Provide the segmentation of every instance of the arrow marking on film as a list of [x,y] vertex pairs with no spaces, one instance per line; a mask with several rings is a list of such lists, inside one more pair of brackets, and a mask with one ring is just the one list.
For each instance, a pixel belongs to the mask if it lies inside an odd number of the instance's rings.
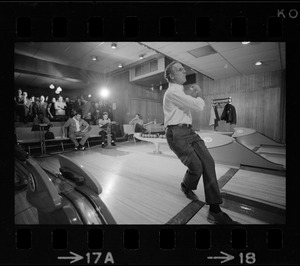
[[72,263],[73,263],[78,261],[82,259],[83,259],[83,257],[73,252],[71,252],[69,253],[74,256],[69,257],[58,257],[58,259],[70,259],[73,260],[69,262]]
[[224,263],[234,259],[235,257],[231,255],[221,251],[219,252],[224,255],[226,256],[211,256],[206,258],[211,259],[224,259],[224,260],[220,262],[223,263]]

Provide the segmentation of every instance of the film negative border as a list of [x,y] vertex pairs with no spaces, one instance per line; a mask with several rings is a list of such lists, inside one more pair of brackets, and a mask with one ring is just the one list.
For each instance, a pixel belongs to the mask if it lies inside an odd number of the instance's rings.
[[[287,180],[288,189],[287,200],[287,225],[246,226],[207,226],[157,225],[153,226],[133,225],[68,227],[63,225],[29,226],[14,225],[13,201],[3,207],[3,217],[1,214],[0,261],[5,264],[74,264],[78,263],[89,264],[220,264],[299,264],[299,220],[292,210],[297,209],[299,180]],[[99,41],[103,40],[134,41],[142,40],[161,41],[237,41],[246,40],[281,41],[294,42],[288,47],[299,48],[300,20],[300,3],[270,2],[240,5],[235,3],[221,3],[177,2],[151,3],[146,2],[128,3],[91,2],[89,3],[0,3],[0,39],[5,40],[0,44],[3,57],[0,80],[5,88],[13,86],[13,42],[42,41]],[[13,187],[13,162],[6,158],[1,161],[1,168],[6,174],[1,179],[1,187]],[[0,195],[2,203],[13,199],[14,191],[8,189]],[[4,144],[4,150],[11,151],[12,137],[2,132],[1,138],[9,140]],[[295,64],[295,69],[291,69],[290,75],[298,76],[299,66]],[[11,97],[12,93],[2,91],[2,97]],[[289,84],[298,84],[293,77]],[[296,63],[296,59],[289,55],[292,63]],[[296,132],[291,132],[293,138],[297,137]],[[6,124],[10,125],[11,121],[9,116]],[[292,172],[297,176],[299,171]]]
[[[147,40],[151,39],[170,40],[204,40],[217,41],[221,39],[235,41],[250,39],[268,39],[268,41],[275,41],[281,38],[296,38],[299,28],[297,21],[300,17],[299,10],[294,4],[284,5],[280,3],[269,2],[260,4],[260,10],[256,9],[253,4],[236,5],[234,2],[209,4],[205,3],[189,2],[183,3],[173,2],[171,7],[169,2],[165,2],[153,4],[139,2],[135,4],[117,3],[74,3],[53,3],[17,4],[16,8],[8,4],[2,11],[8,14],[14,11],[15,21],[9,21],[15,24],[16,41],[35,40],[61,41],[85,39],[91,41],[95,39],[101,40],[108,39],[112,41],[117,39],[130,40],[140,39]],[[156,11],[149,16],[151,9]],[[80,9],[80,16],[75,15]],[[6,17],[6,26],[8,21]],[[1,20],[4,22],[5,17]]]
[[209,226],[178,226],[174,227],[166,226],[115,226],[111,228],[85,227],[80,231],[75,227],[56,226],[44,228],[41,236],[39,228],[19,228],[15,233],[15,241],[16,249],[19,255],[14,261],[18,264],[25,261],[34,262],[33,254],[47,254],[47,263],[55,264],[80,262],[86,264],[151,264],[176,262],[176,264],[202,264],[225,263],[230,261],[235,264],[258,264],[275,263],[282,260],[282,256],[286,258],[285,263],[293,264],[294,251],[286,248],[299,239],[293,230],[285,230],[285,234],[279,226],[264,227],[258,226],[239,226],[232,228],[226,226],[213,228]]

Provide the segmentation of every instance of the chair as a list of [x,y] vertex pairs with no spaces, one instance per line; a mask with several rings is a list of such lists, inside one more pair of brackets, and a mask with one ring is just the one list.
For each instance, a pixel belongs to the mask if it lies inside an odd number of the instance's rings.
[[124,135],[128,135],[128,142],[131,137],[136,144],[136,141],[134,137],[134,132],[135,134],[134,130],[133,125],[129,124],[123,124]]

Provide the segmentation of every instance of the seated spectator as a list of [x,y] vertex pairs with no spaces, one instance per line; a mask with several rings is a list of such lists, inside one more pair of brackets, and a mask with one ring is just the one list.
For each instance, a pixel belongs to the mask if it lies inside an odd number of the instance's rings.
[[[107,129],[106,129],[108,124],[114,123],[116,122],[112,122],[108,117],[108,113],[106,112],[103,113],[103,118],[101,119],[99,119],[99,123],[100,129],[99,135],[101,135],[102,148],[103,147],[105,147],[105,138],[107,135]],[[115,146],[116,136],[116,134],[115,129],[114,131],[112,127],[111,130],[111,135],[112,133],[111,144],[113,146]]]
[[142,116],[141,115],[137,113],[133,119],[129,122],[129,124],[133,125],[134,131],[135,132],[141,132],[143,133],[147,130],[144,127],[144,123],[142,119]]
[[37,118],[36,116],[33,120],[33,125],[46,124],[52,126],[54,125],[50,122],[50,121],[44,114],[43,112],[39,112]]
[[[75,150],[85,150],[85,143],[89,137],[89,132],[91,128],[89,125],[85,120],[81,119],[81,113],[75,113],[75,115],[67,120],[63,127],[63,138],[65,135],[65,129],[68,128],[68,136],[70,139],[75,145]],[[78,137],[82,137],[79,143],[78,142],[76,138]]]

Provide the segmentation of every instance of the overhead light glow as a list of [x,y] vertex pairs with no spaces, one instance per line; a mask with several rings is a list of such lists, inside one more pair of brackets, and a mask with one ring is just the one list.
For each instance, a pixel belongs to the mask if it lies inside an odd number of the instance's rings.
[[95,56],[93,56],[92,59],[93,61],[97,61],[97,57]]
[[116,43],[112,43],[111,46],[112,49],[116,49],[117,48],[117,44]]
[[63,88],[59,87],[58,86],[57,91],[61,92],[63,90],[61,89]]
[[88,96],[90,99],[92,95],[90,94]]
[[249,44],[251,42],[249,41],[245,41],[241,43],[244,45]]
[[144,55],[142,53],[140,56],[139,54],[139,59],[143,59],[144,57]]
[[106,98],[108,98],[109,94],[110,93],[108,89],[104,88],[102,89],[101,89],[99,94],[100,94],[101,97],[105,99]]
[[120,63],[118,67],[121,68],[124,66],[121,64]]
[[257,66],[259,66],[263,64],[261,61],[259,61],[254,64]]
[[50,87],[50,89],[54,89],[56,87],[52,84],[48,87]]

